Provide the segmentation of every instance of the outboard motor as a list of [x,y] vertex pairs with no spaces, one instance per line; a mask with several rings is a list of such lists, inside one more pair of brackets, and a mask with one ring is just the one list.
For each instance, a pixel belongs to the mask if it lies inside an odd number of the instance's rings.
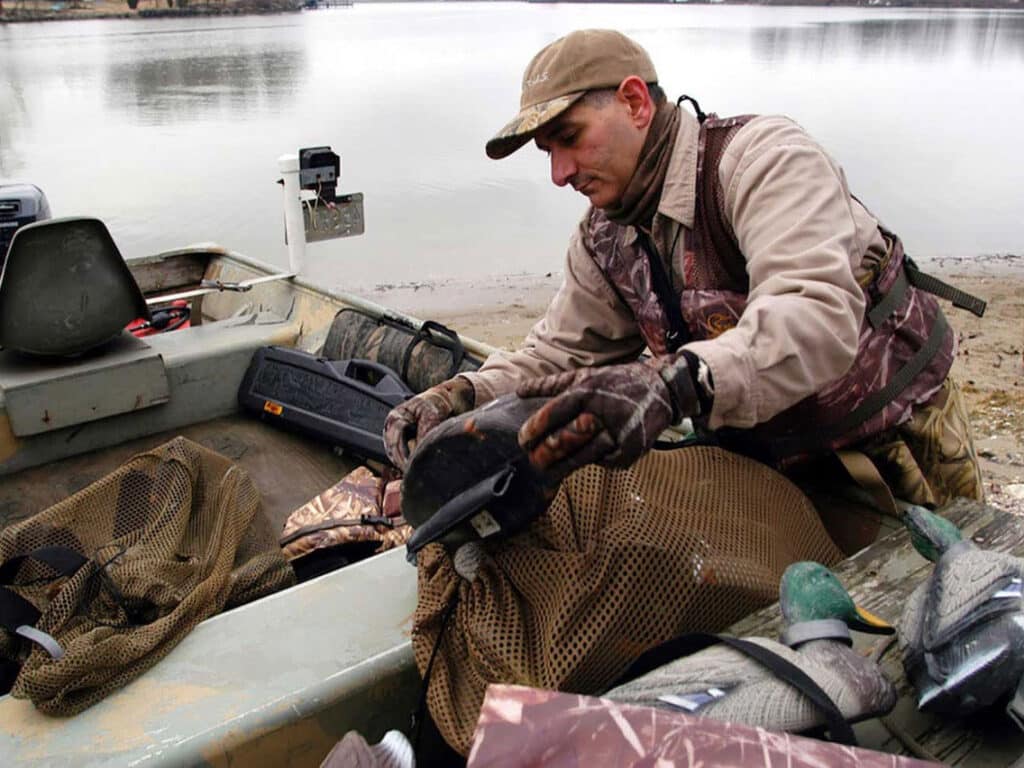
[[26,224],[51,218],[50,206],[45,195],[36,185],[26,184],[0,184],[0,272],[2,270],[10,244],[16,230]]

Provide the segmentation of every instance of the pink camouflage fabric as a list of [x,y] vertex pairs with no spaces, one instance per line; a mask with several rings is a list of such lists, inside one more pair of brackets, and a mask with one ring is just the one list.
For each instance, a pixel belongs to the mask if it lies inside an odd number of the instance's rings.
[[588,768],[595,766],[677,768],[705,766],[816,768],[923,768],[938,764],[818,740],[647,707],[624,705],[605,699],[510,685],[492,685],[487,688],[468,761],[469,768]]

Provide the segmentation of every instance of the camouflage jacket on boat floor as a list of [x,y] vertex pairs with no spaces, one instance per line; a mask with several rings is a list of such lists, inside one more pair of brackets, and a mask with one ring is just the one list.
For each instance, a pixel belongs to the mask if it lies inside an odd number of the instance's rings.
[[281,543],[285,556],[291,561],[320,549],[358,542],[379,542],[375,554],[404,545],[412,530],[397,513],[390,516],[384,514],[384,509],[393,506],[384,502],[389,486],[396,491],[399,482],[386,483],[385,479],[374,475],[368,468],[361,466],[352,471],[336,484],[305,504],[290,515],[285,524],[281,537]]

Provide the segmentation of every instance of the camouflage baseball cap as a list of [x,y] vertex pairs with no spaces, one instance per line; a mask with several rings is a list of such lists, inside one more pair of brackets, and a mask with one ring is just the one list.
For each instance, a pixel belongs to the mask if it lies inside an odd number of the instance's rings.
[[549,44],[532,59],[524,72],[519,113],[486,144],[486,154],[494,160],[510,155],[529,141],[538,129],[565,111],[589,90],[618,87],[625,78],[635,75],[650,83],[657,83],[657,75],[650,57],[642,47],[621,33],[613,30],[590,29],[575,31]]

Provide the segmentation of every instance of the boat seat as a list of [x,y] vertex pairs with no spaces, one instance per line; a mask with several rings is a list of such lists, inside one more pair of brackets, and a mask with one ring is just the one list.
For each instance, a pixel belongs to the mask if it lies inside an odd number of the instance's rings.
[[23,226],[14,235],[0,281],[0,347],[34,355],[63,357],[79,355],[114,340],[133,319],[150,317],[146,301],[105,225],[99,219],[75,217],[48,220]]

